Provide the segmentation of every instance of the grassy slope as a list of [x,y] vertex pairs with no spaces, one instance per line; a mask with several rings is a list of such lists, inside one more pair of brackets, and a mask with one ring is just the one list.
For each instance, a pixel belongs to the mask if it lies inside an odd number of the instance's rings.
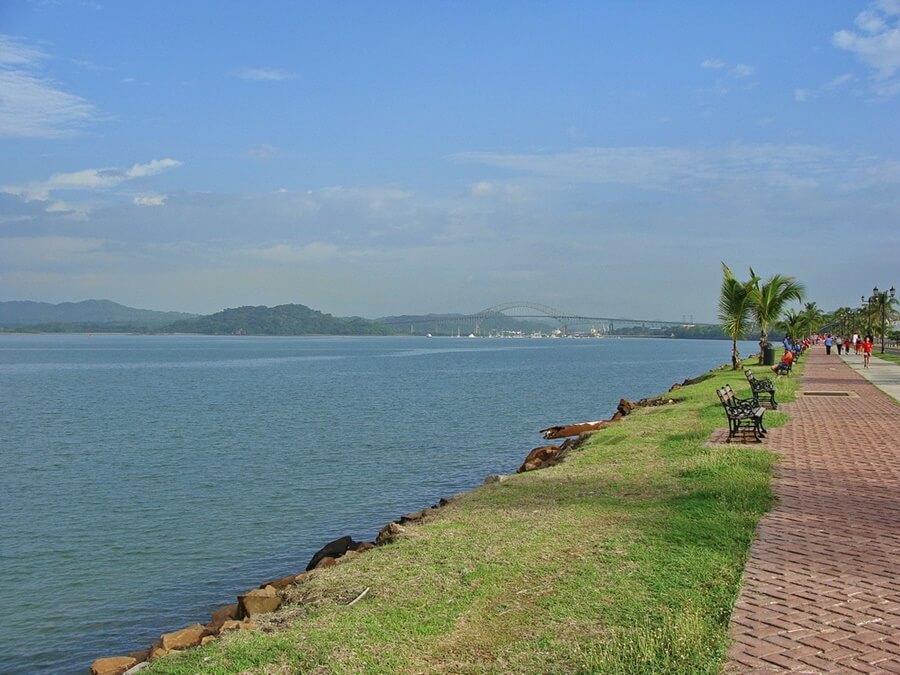
[[[771,504],[770,479],[775,456],[763,447],[750,445],[705,445],[713,430],[726,426],[714,389],[728,381],[743,396],[749,392],[742,374],[719,370],[712,379],[675,392],[680,404],[641,410],[597,434],[559,466],[522,475],[478,489],[450,505],[431,523],[409,528],[409,536],[320,573],[293,590],[298,603],[273,614],[257,633],[232,634],[212,645],[157,660],[145,673],[420,672],[718,672],[725,659],[729,618],[756,523]],[[778,380],[779,401],[791,400],[797,376]],[[768,412],[765,420],[770,429],[786,420],[782,413]],[[353,607],[343,606],[368,587],[368,595]]]

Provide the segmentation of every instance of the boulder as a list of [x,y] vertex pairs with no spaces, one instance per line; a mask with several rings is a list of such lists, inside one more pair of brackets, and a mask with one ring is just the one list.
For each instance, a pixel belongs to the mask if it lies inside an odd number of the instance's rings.
[[375,548],[375,544],[372,542],[355,542],[354,551],[360,553],[368,551]]
[[435,513],[438,510],[432,507],[428,507],[419,511],[403,515],[399,519],[399,524],[405,524],[411,522],[418,522]]
[[270,585],[279,590],[295,584],[297,580],[298,575],[294,574],[285,577],[260,584],[259,588],[264,588]]
[[256,625],[249,621],[230,620],[224,622],[220,630],[220,633],[233,630],[254,630]]
[[317,564],[315,569],[323,569],[336,565],[337,559],[331,556],[327,556],[320,559]]
[[202,645],[200,646],[205,645],[216,640],[216,636],[212,635],[207,635],[202,638],[200,644]]
[[238,618],[252,618],[260,614],[271,612],[278,608],[281,604],[281,600],[276,590],[273,586],[267,586],[262,589],[254,589],[245,594],[238,596]]
[[535,448],[530,451],[522,465],[518,468],[517,473],[525,472],[550,466],[558,461],[561,450],[561,446],[549,445]]
[[184,649],[198,645],[203,636],[207,634],[207,628],[199,624],[194,624],[174,632],[163,634],[160,639],[161,645],[163,649],[168,651]]
[[218,632],[225,621],[238,619],[238,604],[233,604],[218,609],[213,612],[211,616],[211,620],[207,627],[212,633]]
[[162,647],[160,643],[156,642],[150,651],[149,660],[154,660],[162,657],[169,654],[169,650]]
[[395,522],[391,522],[384,526],[380,531],[376,539],[376,545],[381,545],[394,542],[402,536],[406,531],[404,527]]
[[111,657],[101,658],[94,661],[90,669],[91,675],[121,675],[138,663],[133,657],[126,656]]
[[307,571],[314,569],[318,566],[319,561],[323,558],[328,557],[337,558],[344,554],[353,543],[351,536],[344,536],[327,544],[314,554],[306,568]]
[[617,412],[624,416],[629,414],[638,407],[635,403],[626,399],[621,399],[617,407]]

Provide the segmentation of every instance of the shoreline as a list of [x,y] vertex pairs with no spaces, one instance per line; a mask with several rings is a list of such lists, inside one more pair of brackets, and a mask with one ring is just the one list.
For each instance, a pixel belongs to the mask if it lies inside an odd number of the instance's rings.
[[[450,497],[442,497],[435,503],[420,510],[402,515],[384,525],[373,542],[355,542],[347,535],[327,543],[313,555],[306,570],[277,579],[266,581],[238,596],[237,602],[214,610],[207,625],[197,623],[163,634],[146,649],[132,652],[125,656],[97,657],[89,671],[95,675],[134,675],[155,660],[171,653],[207,644],[229,631],[254,631],[257,627],[253,620],[277,610],[293,588],[314,579],[319,571],[344,563],[372,549],[393,543],[405,535],[407,526],[428,523],[438,512],[460,498],[475,493],[486,485],[506,481],[511,475],[492,474],[486,477],[481,484]],[[559,446],[543,446],[531,450],[516,473],[541,470],[564,461],[569,450],[577,449],[592,435],[641,408],[678,404],[678,400],[668,395],[681,388],[702,382],[722,370],[731,369],[727,363],[714,369],[671,385],[665,393],[635,401],[622,399],[610,419],[597,421],[603,426],[565,436],[545,436],[546,439],[566,438]],[[556,452],[542,455],[539,461],[528,466],[534,452],[556,447]],[[368,593],[367,589],[349,604],[354,604]],[[303,337],[299,336],[273,336],[278,337]]]

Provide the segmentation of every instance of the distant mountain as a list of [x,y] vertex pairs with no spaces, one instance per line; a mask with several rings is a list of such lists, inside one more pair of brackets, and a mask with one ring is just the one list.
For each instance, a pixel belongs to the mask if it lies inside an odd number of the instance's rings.
[[287,304],[269,308],[265,306],[247,306],[225,310],[211,315],[176,321],[164,327],[161,331],[179,333],[196,333],[212,335],[386,335],[395,334],[395,330],[380,323],[358,317],[338,318],[299,304]]
[[19,328],[26,327],[39,328],[59,332],[63,332],[74,327],[92,330],[142,330],[158,328],[174,321],[194,317],[198,315],[176,312],[162,312],[132,308],[107,300],[87,300],[82,302],[53,304],[43,302],[23,301],[10,301],[0,302],[0,328]]
[[544,320],[525,320],[506,316],[500,313],[481,318],[476,326],[474,317],[451,313],[451,314],[402,315],[377,318],[376,321],[395,327],[403,333],[442,335],[455,335],[459,332],[464,334],[475,333],[486,336],[492,332],[521,332],[525,334],[536,332],[547,333],[560,325],[551,319]]

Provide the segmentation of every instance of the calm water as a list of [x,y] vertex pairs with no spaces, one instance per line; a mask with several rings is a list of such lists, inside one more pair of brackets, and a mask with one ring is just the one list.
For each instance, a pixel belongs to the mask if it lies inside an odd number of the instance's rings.
[[262,581],[303,570],[311,555],[326,542],[345,534],[370,541],[388,520],[479,484],[487,474],[513,472],[531,448],[543,443],[537,430],[554,424],[610,417],[619,399],[647,397],[729,360],[730,343],[717,341],[394,338],[254,338],[99,336],[0,336],[0,592],[6,612],[0,627],[0,673],[83,672],[94,658],[141,650],[163,633],[208,618],[209,612]]

